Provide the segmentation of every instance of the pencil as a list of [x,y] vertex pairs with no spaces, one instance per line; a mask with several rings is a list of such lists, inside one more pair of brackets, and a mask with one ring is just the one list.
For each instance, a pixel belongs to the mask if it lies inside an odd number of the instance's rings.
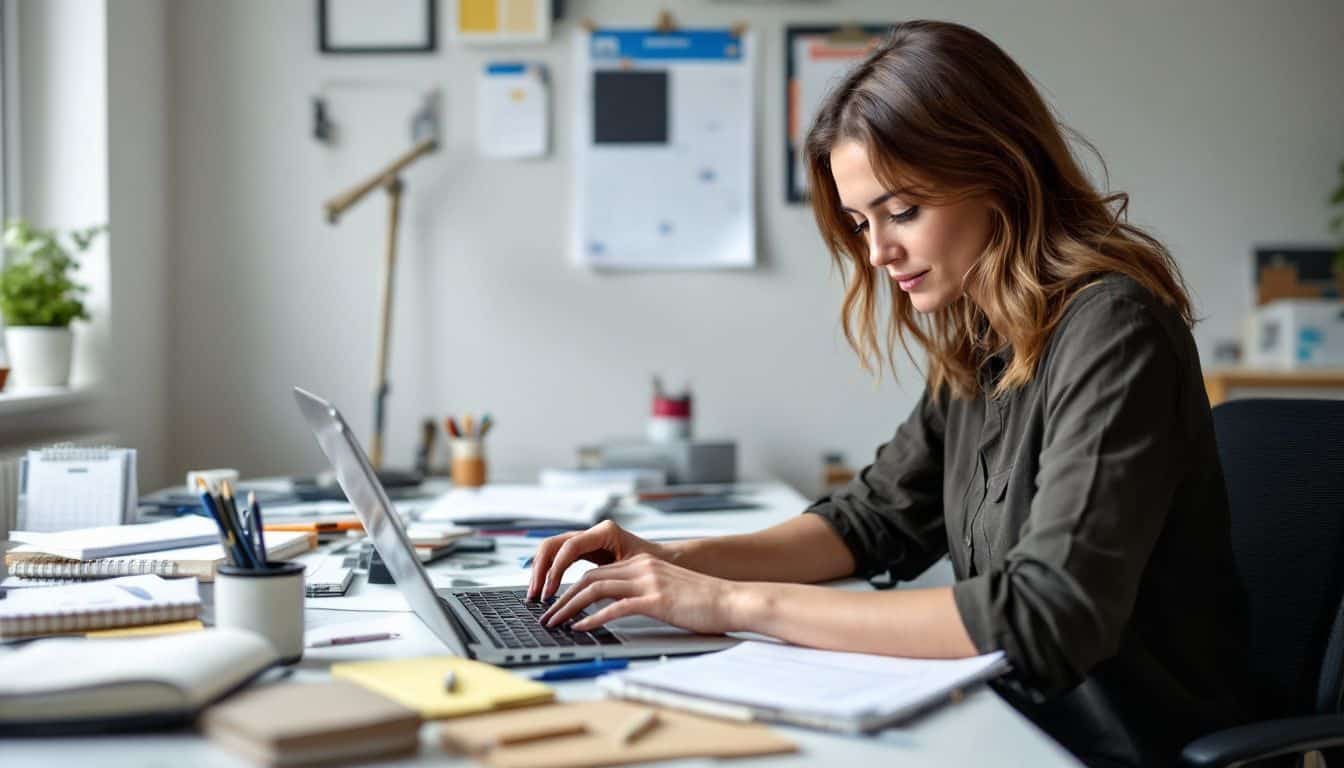
[[255,537],[255,551],[258,559],[263,567],[267,567],[267,552],[264,537],[264,526],[261,505],[256,499],[255,492],[248,491],[248,504],[252,512],[252,524],[254,528],[253,533]]
[[239,567],[252,568],[256,567],[255,559],[247,543],[247,538],[233,497],[232,488],[228,481],[220,481],[220,499],[226,521],[232,530],[236,549],[241,562]]
[[646,710],[626,724],[620,733],[618,740],[622,745],[630,744],[654,727],[658,721],[658,713],[654,710]]
[[467,436],[474,436],[473,427],[473,417],[469,414],[464,415],[462,424],[464,433]]
[[237,561],[227,528],[221,519],[217,506],[205,480],[200,477],[196,478],[197,490],[202,506],[216,525],[218,529],[219,541],[227,559],[235,565],[242,566]]
[[450,416],[445,419],[445,427],[450,434],[455,438],[460,437],[461,435],[456,423],[453,418]]
[[493,424],[491,416],[489,413],[485,413],[482,418],[480,424],[480,436],[484,437],[492,425]]

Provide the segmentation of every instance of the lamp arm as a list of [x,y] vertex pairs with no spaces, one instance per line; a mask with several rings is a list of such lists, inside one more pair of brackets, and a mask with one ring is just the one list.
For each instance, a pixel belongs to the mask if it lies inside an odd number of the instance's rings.
[[323,206],[329,223],[335,223],[343,213],[373,190],[386,185],[398,175],[401,171],[421,157],[437,149],[437,141],[433,139],[425,139],[395,159],[385,167],[363,182],[327,200]]

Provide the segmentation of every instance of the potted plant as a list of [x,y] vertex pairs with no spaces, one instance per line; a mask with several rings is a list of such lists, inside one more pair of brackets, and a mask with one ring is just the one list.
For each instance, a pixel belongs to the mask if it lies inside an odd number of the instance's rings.
[[[88,315],[81,298],[88,288],[73,281],[71,274],[79,266],[57,231],[37,229],[21,219],[6,222],[3,233],[4,259],[0,272],[0,313],[5,325],[5,340],[14,388],[68,385],[72,350],[71,323],[77,319],[88,320]],[[105,227],[94,226],[72,231],[66,235],[78,253],[86,251]]]

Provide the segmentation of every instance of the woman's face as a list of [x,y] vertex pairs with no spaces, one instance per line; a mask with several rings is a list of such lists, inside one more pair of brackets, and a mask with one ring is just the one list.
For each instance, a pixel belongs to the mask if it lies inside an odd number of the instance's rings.
[[962,295],[964,275],[982,254],[988,242],[991,228],[990,209],[982,198],[972,198],[946,206],[915,206],[903,200],[898,190],[889,190],[879,181],[863,144],[851,140],[835,145],[830,154],[830,164],[844,212],[868,243],[870,264],[882,270],[908,294],[915,309],[926,314],[945,307]]

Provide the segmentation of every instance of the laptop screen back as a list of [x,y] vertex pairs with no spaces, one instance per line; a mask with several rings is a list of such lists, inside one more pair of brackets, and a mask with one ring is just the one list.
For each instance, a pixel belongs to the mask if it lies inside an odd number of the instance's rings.
[[463,641],[439,600],[394,509],[365,454],[339,412],[328,402],[295,386],[294,393],[299,407],[336,474],[337,480],[397,585],[420,620],[458,656],[468,656]]

